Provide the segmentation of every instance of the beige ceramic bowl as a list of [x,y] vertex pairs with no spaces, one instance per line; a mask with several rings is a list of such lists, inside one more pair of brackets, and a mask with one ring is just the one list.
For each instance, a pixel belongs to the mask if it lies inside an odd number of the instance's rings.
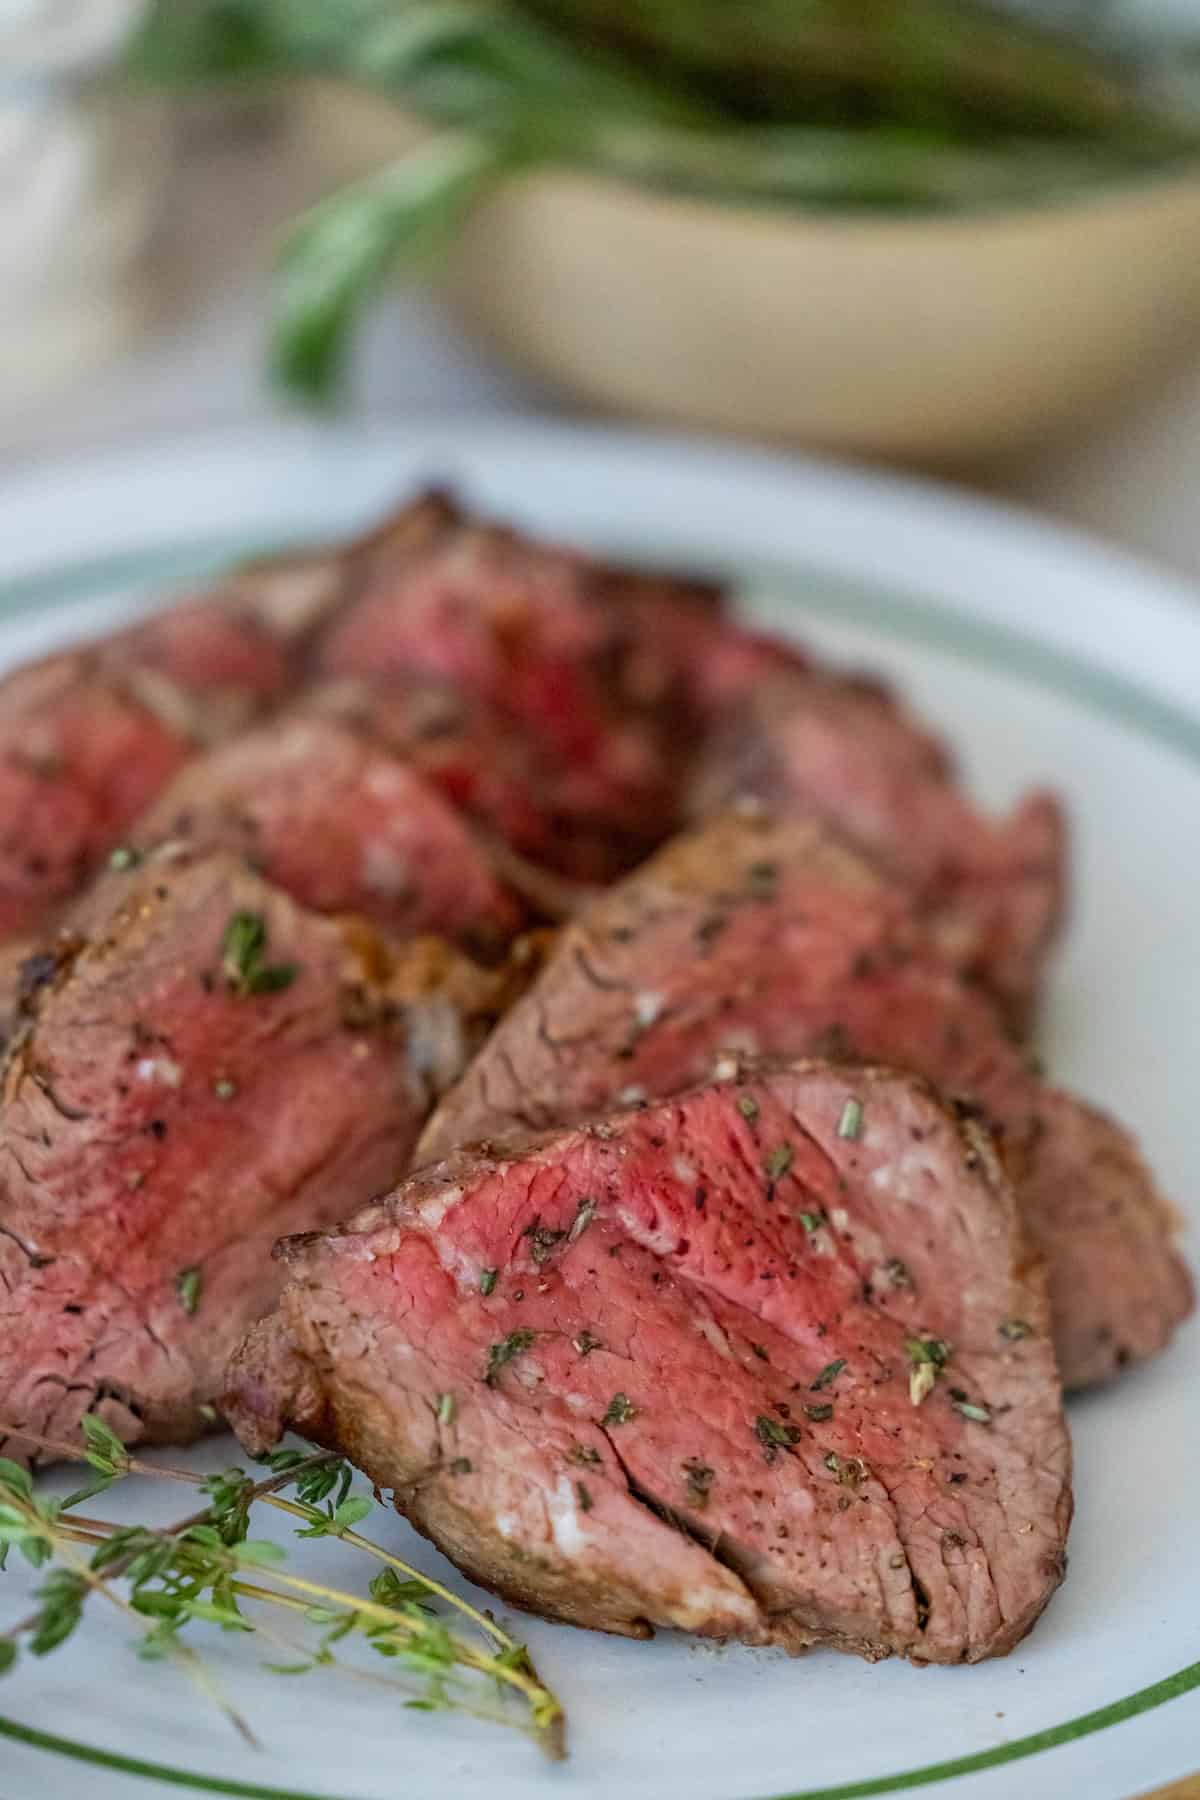
[[[1108,191],[1065,205],[935,220],[787,215],[663,196],[565,170],[513,179],[476,211],[452,261],[447,290],[463,316],[522,365],[599,407],[648,419],[877,455],[949,462],[990,458],[1062,432],[1110,406],[1132,384],[1200,336],[1200,171]],[[404,127],[360,111],[374,153]]]

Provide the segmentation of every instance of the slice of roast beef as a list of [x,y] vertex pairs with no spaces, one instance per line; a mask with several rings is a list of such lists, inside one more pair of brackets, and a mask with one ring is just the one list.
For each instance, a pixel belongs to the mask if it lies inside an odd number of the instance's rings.
[[434,930],[490,957],[495,957],[520,926],[521,910],[460,815],[418,771],[377,741],[330,718],[303,715],[274,722],[217,747],[184,768],[134,830],[138,844],[174,837],[200,847],[223,845],[238,850],[294,898],[320,912],[357,911],[400,937]]
[[1174,1248],[1175,1222],[1127,1132],[1068,1093],[1045,1085],[1009,1038],[991,1001],[949,969],[913,911],[911,897],[814,822],[727,814],[682,837],[596,903],[566,931],[528,995],[508,1015],[428,1124],[418,1155],[433,1159],[464,1143],[552,1123],[674,1091],[702,1078],[722,1053],[857,1055],[915,1069],[967,1103],[979,1105],[1000,1135],[1031,1238],[1048,1260],[1060,1364],[1069,1387],[1098,1382],[1162,1349],[1193,1304],[1190,1278]]
[[585,873],[606,876],[629,866],[667,834],[677,816],[685,753],[697,732],[674,649],[645,627],[649,606],[624,603],[627,583],[638,581],[564,549],[464,519],[416,556],[377,556],[364,579],[362,597],[337,618],[319,650],[320,667],[329,676],[448,685],[508,723],[549,776],[551,810],[561,815],[565,827],[606,852],[605,866]]
[[345,679],[318,683],[302,696],[300,710],[336,720],[374,738],[408,761],[494,843],[502,844],[534,863],[579,884],[608,880],[614,867],[612,831],[577,811],[572,777],[512,719],[442,683],[400,680],[377,683]]
[[281,1247],[290,1275],[277,1317],[255,1334],[234,1364],[229,1416],[249,1449],[261,1452],[288,1424],[349,1455],[452,1560],[512,1603],[572,1622],[637,1636],[658,1625],[798,1649],[814,1644],[928,1662],[973,1661],[1011,1649],[1035,1621],[1061,1578],[1070,1508],[1070,1454],[1040,1272],[1024,1254],[1013,1195],[985,1133],[943,1105],[920,1078],[877,1069],[807,1063],[740,1069],[733,1079],[512,1148],[466,1152],[421,1172],[338,1231],[296,1238]]
[[55,906],[77,891],[130,823],[194,751],[195,741],[184,697],[173,690],[176,705],[167,710],[131,680],[104,671],[92,653],[74,653],[23,669],[0,682],[0,938],[43,928]]
[[303,910],[226,852],[197,855],[169,845],[131,870],[107,874],[73,916],[77,940],[31,982],[26,1015],[7,1052],[0,1101],[0,1453],[21,1454],[21,1430],[68,1440],[86,1410],[99,1411],[127,1440],[184,1441],[212,1422],[222,1366],[241,1333],[272,1301],[280,1279],[269,1246],[280,1233],[331,1221],[385,1186],[403,1169],[432,1098],[461,1068],[502,994],[504,981],[468,964],[446,946],[420,941],[395,951],[360,921],[327,919]]
[[1029,794],[1007,821],[995,822],[979,814],[953,779],[943,747],[877,683],[816,673],[792,673],[761,685],[750,702],[714,736],[694,778],[693,810],[702,814],[725,806],[739,796],[753,796],[773,808],[825,820],[910,887],[935,920],[945,953],[994,992],[1019,1028],[1028,1024],[1044,959],[1061,920],[1065,882],[1065,825],[1059,801],[1047,791]]

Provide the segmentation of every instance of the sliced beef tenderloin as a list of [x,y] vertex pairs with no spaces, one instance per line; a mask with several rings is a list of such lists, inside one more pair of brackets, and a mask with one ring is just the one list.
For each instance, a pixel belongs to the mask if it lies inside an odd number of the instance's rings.
[[96,654],[103,667],[136,681],[156,697],[162,693],[161,706],[171,706],[173,693],[185,695],[192,704],[181,711],[188,725],[196,724],[196,702],[202,703],[204,736],[212,740],[242,727],[260,713],[279,703],[296,682],[288,647],[251,612],[231,605],[223,597],[215,596],[164,607],[96,648]]
[[1000,1136],[1031,1239],[1048,1261],[1059,1359],[1068,1386],[1089,1385],[1161,1350],[1192,1306],[1191,1280],[1174,1247],[1175,1221],[1126,1131],[1069,1094],[1044,1084],[1008,1036],[991,1001],[948,968],[912,909],[910,895],[813,822],[727,814],[684,836],[597,902],[565,931],[535,984],[498,1028],[428,1124],[417,1155],[432,1159],[465,1142],[526,1130],[670,1092],[702,1078],[722,1053],[859,1055],[915,1069],[969,1105],[979,1105]]
[[261,1452],[288,1424],[347,1454],[466,1572],[515,1604],[575,1623],[638,1636],[656,1624],[796,1649],[815,1644],[924,1662],[969,1662],[1009,1650],[1033,1624],[1061,1578],[1070,1508],[1070,1453],[1039,1270],[1025,1257],[1013,1196],[985,1133],[947,1109],[920,1078],[864,1067],[803,1064],[753,1067],[680,1097],[505,1149],[465,1152],[421,1172],[338,1231],[295,1238],[282,1247],[290,1277],[277,1315],[235,1360],[227,1409],[247,1448]]
[[173,706],[168,712],[131,680],[104,671],[91,653],[64,655],[15,673],[0,683],[0,939],[43,928],[52,909],[78,890],[128,825],[192,754],[196,744],[189,720]]
[[167,846],[130,871],[107,874],[75,915],[76,943],[39,974],[3,1068],[0,1115],[0,1453],[30,1450],[21,1433],[72,1439],[82,1413],[95,1409],[129,1440],[185,1441],[211,1422],[223,1364],[242,1331],[270,1305],[280,1280],[269,1247],[280,1233],[331,1221],[388,1184],[404,1166],[433,1094],[460,1070],[504,984],[442,946],[421,941],[394,952],[362,922],[329,920],[303,910],[224,851],[200,856]]
[[692,807],[700,814],[725,806],[738,796],[751,796],[775,808],[826,820],[909,886],[934,919],[946,955],[996,993],[1018,1028],[1028,1024],[1045,955],[1060,923],[1065,889],[1065,824],[1059,801],[1046,791],[1029,794],[1007,821],[994,822],[977,813],[953,778],[942,746],[875,682],[795,672],[759,686],[752,700],[716,734],[696,774]]
[[446,684],[507,721],[550,777],[553,807],[569,828],[606,853],[599,877],[627,868],[667,833],[678,813],[683,751],[696,732],[674,648],[645,627],[649,607],[625,603],[626,586],[636,581],[578,554],[464,519],[417,556],[380,554],[366,571],[361,598],[336,619],[319,650],[320,667],[329,676]]
[[515,934],[523,913],[462,817],[421,773],[382,744],[328,717],[300,716],[274,722],[213,749],[184,769],[134,830],[138,844],[174,837],[204,847],[221,844],[242,852],[270,879],[302,903],[322,912],[355,911],[402,937],[433,930],[493,958]]
[[502,845],[538,866],[580,884],[608,879],[613,869],[612,833],[575,812],[571,778],[514,721],[446,685],[419,680],[376,683],[345,679],[317,683],[298,702],[303,712],[336,719],[378,741],[408,761],[495,845]]

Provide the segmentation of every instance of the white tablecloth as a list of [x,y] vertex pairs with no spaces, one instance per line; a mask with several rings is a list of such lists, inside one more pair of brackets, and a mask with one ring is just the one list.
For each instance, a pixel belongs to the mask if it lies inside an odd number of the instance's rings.
[[[100,449],[179,432],[260,424],[280,407],[264,381],[262,345],[266,314],[266,264],[273,227],[328,183],[328,164],[319,147],[288,132],[197,133],[194,126],[150,272],[151,316],[128,350],[101,370],[72,381],[69,389],[14,407],[0,394],[0,472],[91,445]],[[1075,443],[1040,453],[1013,469],[983,479],[989,489],[1067,518],[1160,560],[1200,582],[1200,353],[1117,421]],[[373,418],[560,409],[564,402],[507,369],[483,348],[466,340],[430,294],[407,292],[390,297],[377,309],[357,351],[349,401],[354,416]]]

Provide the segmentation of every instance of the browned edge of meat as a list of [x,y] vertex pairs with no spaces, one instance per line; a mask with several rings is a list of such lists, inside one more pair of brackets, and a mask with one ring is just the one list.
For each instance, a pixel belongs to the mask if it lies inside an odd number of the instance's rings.
[[964,971],[985,984],[1001,1002],[1016,1030],[1025,1031],[1033,1019],[1044,961],[1061,928],[1066,894],[1066,819],[1059,799],[1045,790],[1028,794],[1005,820],[992,820],[975,808],[954,774],[941,742],[880,682],[824,671],[790,671],[758,686],[710,740],[693,778],[691,808],[695,816],[726,807],[739,797],[757,799],[773,809],[822,818],[910,888],[936,921],[944,950]]
[[168,845],[132,869],[108,873],[72,916],[74,939],[38,974],[0,1074],[0,1421],[4,1454],[22,1453],[21,1429],[61,1440],[74,1438],[81,1414],[93,1408],[128,1440],[184,1441],[213,1423],[224,1361],[244,1329],[272,1303],[280,1277],[269,1248],[279,1234],[333,1221],[398,1177],[434,1096],[459,1073],[520,975],[480,970],[444,944],[421,940],[395,948],[360,920],[324,918],[304,910],[224,851],[199,855]]
[[1069,1387],[1090,1386],[1163,1349],[1193,1305],[1192,1281],[1175,1247],[1176,1222],[1128,1132],[1068,1093],[1044,1083],[1009,1038],[988,998],[948,968],[904,886],[887,880],[816,822],[733,814],[717,817],[671,844],[566,929],[536,984],[500,1026],[428,1123],[417,1160],[514,1129],[532,1130],[676,1090],[703,1078],[723,1053],[857,1055],[915,1069],[986,1118],[1000,1134],[1028,1231],[1048,1261],[1060,1366]]
[[859,1065],[740,1066],[731,1078],[672,1099],[517,1144],[478,1147],[423,1170],[336,1232],[297,1237],[280,1248],[290,1274],[277,1317],[254,1333],[233,1364],[227,1410],[247,1449],[260,1454],[288,1425],[346,1454],[469,1575],[514,1604],[574,1623],[637,1636],[658,1625],[796,1650],[815,1644],[924,1662],[972,1661],[1009,1650],[1031,1626],[1061,1579],[1070,1509],[1070,1454],[1040,1266],[1025,1254],[1013,1193],[985,1133],[944,1105],[921,1078]]

